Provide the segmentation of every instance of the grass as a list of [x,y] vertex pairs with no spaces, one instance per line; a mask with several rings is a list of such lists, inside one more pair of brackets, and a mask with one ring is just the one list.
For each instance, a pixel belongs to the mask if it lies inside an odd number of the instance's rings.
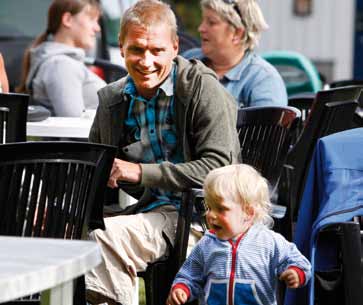
[[146,300],[145,291],[144,280],[141,278],[139,278],[139,305],[146,305]]

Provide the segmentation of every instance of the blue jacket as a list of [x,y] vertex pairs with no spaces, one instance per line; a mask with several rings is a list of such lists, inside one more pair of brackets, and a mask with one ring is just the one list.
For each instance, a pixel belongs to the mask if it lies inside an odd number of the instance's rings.
[[173,286],[181,283],[187,286],[191,294],[190,300],[199,298],[200,304],[209,304],[222,305],[233,304],[228,300],[232,297],[234,305],[251,304],[258,304],[273,305],[277,303],[275,294],[278,276],[290,266],[296,266],[305,272],[305,283],[310,279],[310,264],[297,249],[295,245],[285,240],[283,236],[270,230],[261,224],[254,224],[240,240],[220,240],[212,232],[207,232],[194,248],[175,278]]
[[[241,62],[226,73],[220,81],[223,85],[234,97],[240,107],[263,106],[287,106],[287,92],[284,82],[276,69],[269,63],[261,57],[250,50],[244,56]],[[199,47],[187,51],[182,54],[185,58],[189,59],[194,58],[205,62],[206,58]]]
[[[300,206],[294,241],[303,254],[311,260],[312,272],[328,270],[336,259],[334,255],[335,251],[330,248],[321,248],[317,246],[317,235],[321,229],[329,224],[348,221],[357,215],[363,215],[363,127],[334,134],[320,139],[317,144],[310,166],[309,173]],[[304,304],[309,298],[309,304],[313,304],[314,294],[314,277],[306,289],[288,292],[285,301],[286,305]]]

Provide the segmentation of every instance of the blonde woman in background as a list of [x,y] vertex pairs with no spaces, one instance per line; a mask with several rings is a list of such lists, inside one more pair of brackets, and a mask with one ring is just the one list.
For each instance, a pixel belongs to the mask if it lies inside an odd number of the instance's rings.
[[200,59],[218,75],[220,81],[229,92],[234,96],[240,107],[259,106],[280,106],[287,105],[287,93],[283,80],[275,68],[254,52],[258,43],[261,32],[268,27],[258,4],[256,0],[201,0],[202,12],[202,21],[198,29],[201,37],[201,48],[197,48],[186,51],[183,56],[189,59],[193,58]]

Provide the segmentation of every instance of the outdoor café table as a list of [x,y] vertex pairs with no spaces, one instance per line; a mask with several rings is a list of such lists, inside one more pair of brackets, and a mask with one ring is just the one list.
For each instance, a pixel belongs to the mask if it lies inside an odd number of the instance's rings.
[[93,122],[93,117],[48,117],[47,119],[42,121],[36,122],[27,122],[27,136],[38,137],[45,137],[68,138],[74,138],[87,139],[89,134],[90,129]]
[[77,278],[98,265],[101,261],[101,255],[98,245],[94,242],[90,241],[38,238],[0,236],[0,303],[6,302],[12,300],[42,291],[49,290],[42,295],[42,304],[65,305],[73,305],[73,279]]

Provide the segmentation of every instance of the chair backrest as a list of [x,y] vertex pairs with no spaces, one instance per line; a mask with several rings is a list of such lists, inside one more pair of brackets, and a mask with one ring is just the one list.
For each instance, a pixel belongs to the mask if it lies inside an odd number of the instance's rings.
[[288,95],[290,95],[305,92],[316,92],[322,89],[322,83],[319,76],[319,72],[310,60],[301,53],[290,51],[274,50],[269,52],[262,53],[261,56],[275,67],[280,73],[285,83]]
[[361,88],[357,87],[346,87],[322,91],[318,92],[312,106],[304,128],[297,142],[288,153],[286,164],[287,168],[293,169],[293,176],[291,179],[289,189],[289,204],[292,209],[294,215],[296,215],[299,202],[300,202],[304,188],[309,166],[317,140],[321,137],[351,128],[353,118],[361,92]]
[[363,80],[349,79],[345,79],[347,80],[342,80],[336,81],[329,83],[329,87],[332,88],[336,88],[350,86],[363,86]]
[[[336,81],[329,84],[329,88],[333,89],[336,88],[347,87],[351,87],[355,86],[356,87],[361,87],[359,88],[363,89],[363,80],[358,80],[353,79],[349,80],[346,80]],[[359,97],[358,103],[361,108],[363,108],[363,94]]]
[[[363,80],[349,79],[345,80],[342,80],[333,82],[329,84],[330,89],[331,88],[337,88],[351,86],[355,86],[359,87],[363,89]],[[362,93],[358,101],[358,106],[355,114],[353,120],[353,127],[357,128],[359,127],[363,127],[363,95]]]
[[168,255],[157,261],[149,264],[145,272],[139,272],[137,275],[143,277],[145,286],[146,304],[149,305],[154,305],[165,304],[169,292],[174,278],[177,272],[180,268],[186,257],[191,222],[192,218],[193,208],[205,210],[201,205],[203,205],[204,194],[202,189],[190,189],[183,192],[182,200],[179,212],[178,220],[177,224],[175,242],[174,247],[169,247],[170,251]]
[[8,93],[0,93],[0,144],[14,142],[22,142],[26,141],[26,126],[28,106],[29,99],[29,95],[22,94]]
[[305,125],[307,119],[310,112],[310,110],[315,98],[315,93],[307,93],[309,94],[304,94],[294,95],[288,98],[288,106],[294,107],[300,110],[301,112],[301,118],[298,123],[293,137],[292,144],[295,144],[301,133]]
[[292,107],[252,107],[242,108],[238,110],[238,115],[237,126],[240,143],[242,162],[251,165],[257,169],[269,182],[273,190],[276,186],[291,142],[291,136],[300,118],[300,111]]
[[[44,237],[78,239],[86,233],[84,225],[87,225],[90,219],[102,219],[104,193],[116,151],[115,147],[97,144],[74,142],[27,142],[0,145],[0,234],[5,235]],[[102,223],[96,225],[102,228]]]

